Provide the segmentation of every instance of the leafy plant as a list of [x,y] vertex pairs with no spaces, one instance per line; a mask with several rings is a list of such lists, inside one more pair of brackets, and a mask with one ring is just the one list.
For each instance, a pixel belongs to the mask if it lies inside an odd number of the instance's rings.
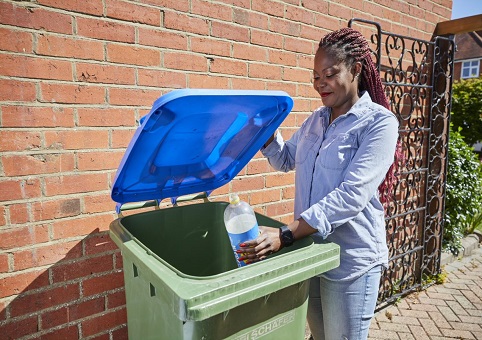
[[481,98],[482,90],[482,78],[473,78],[475,79],[470,79],[458,81],[453,84],[452,95],[452,113],[451,120],[456,132],[460,128],[462,128],[461,134],[465,137],[465,142],[470,145],[472,145],[482,140],[482,102]]
[[468,234],[472,233],[476,230],[482,232],[482,208],[478,213],[470,217],[469,216],[466,232]]
[[461,245],[461,240],[467,230],[467,226],[473,218],[482,211],[482,166],[472,147],[468,146],[461,134],[461,128],[454,130],[451,124],[450,131],[448,153],[448,163],[445,210],[445,219],[443,241],[444,248],[450,250],[454,255],[458,255]]
[[425,274],[422,275],[422,286],[425,286],[435,284],[441,284],[445,283],[448,273],[444,270],[443,269],[440,273],[436,274],[429,275]]

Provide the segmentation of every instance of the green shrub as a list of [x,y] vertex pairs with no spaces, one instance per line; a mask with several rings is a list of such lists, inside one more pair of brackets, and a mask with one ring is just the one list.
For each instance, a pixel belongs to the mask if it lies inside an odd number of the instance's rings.
[[467,229],[467,233],[472,233],[477,230],[477,231],[482,232],[482,209],[480,209],[480,211],[475,215],[470,217],[468,221]]
[[461,129],[455,130],[451,124],[449,139],[447,182],[446,188],[445,219],[443,240],[444,248],[457,255],[461,247],[461,239],[470,230],[466,229],[473,223],[474,217],[481,213],[482,207],[482,166],[472,147],[468,146],[460,132]]
[[481,98],[482,92],[482,78],[473,78],[475,79],[470,79],[458,81],[453,84],[452,95],[452,112],[451,121],[454,127],[454,131],[458,131],[459,126],[462,128],[461,134],[465,137],[465,142],[470,145],[472,145],[479,141],[482,141],[482,102]]

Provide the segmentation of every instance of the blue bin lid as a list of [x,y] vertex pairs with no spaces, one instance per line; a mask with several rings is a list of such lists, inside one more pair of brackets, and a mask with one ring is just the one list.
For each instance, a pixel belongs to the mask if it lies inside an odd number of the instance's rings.
[[126,203],[177,197],[200,192],[209,192],[227,183],[235,177],[276,130],[292,109],[293,101],[287,93],[279,91],[182,89],[167,93],[155,101],[150,113],[143,117],[126,151],[116,174],[111,194],[113,200],[121,204]]

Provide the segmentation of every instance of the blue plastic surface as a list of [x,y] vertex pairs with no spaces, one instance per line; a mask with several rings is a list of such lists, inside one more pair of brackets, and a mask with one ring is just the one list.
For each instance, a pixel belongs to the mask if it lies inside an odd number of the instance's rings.
[[180,196],[200,192],[209,192],[227,183],[236,176],[280,125],[292,109],[293,101],[289,95],[281,91],[229,90],[203,90],[184,89],[172,91],[156,100],[149,114],[144,117],[128,147],[117,172],[111,194],[113,200],[119,203],[134,202]]

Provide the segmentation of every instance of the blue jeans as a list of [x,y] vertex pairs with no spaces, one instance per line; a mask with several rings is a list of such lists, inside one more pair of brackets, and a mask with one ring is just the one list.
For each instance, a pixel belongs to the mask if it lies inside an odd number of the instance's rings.
[[373,268],[363,275],[353,280],[345,281],[331,281],[324,278],[316,277],[312,278],[310,282],[310,286],[308,310],[308,322],[312,335],[315,340],[362,340],[367,339],[371,319],[374,315],[377,300],[382,268],[380,265]]

